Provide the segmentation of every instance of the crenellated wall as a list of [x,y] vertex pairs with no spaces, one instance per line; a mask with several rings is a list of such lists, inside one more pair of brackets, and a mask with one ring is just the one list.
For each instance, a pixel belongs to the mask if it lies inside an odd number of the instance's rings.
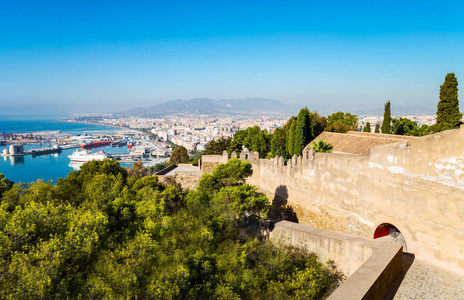
[[315,153],[307,148],[301,157],[294,157],[285,166],[283,158],[259,159],[255,154],[251,155],[246,159],[253,164],[253,175],[249,181],[271,196],[276,195],[286,200],[296,214],[300,223],[322,228],[344,232],[372,238],[375,230],[381,223],[389,223],[398,228],[404,237],[407,251],[413,253],[418,257],[455,272],[464,275],[464,127],[412,140],[372,148],[369,155],[358,155],[323,153]]

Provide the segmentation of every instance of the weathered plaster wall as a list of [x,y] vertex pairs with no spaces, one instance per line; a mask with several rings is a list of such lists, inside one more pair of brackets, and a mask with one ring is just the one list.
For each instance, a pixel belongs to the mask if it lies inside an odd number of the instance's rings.
[[464,275],[464,129],[451,130],[405,142],[372,148],[371,153],[363,156],[342,154],[315,153],[306,149],[302,157],[295,157],[285,165],[281,158],[269,160],[257,159],[254,155],[248,159],[253,165],[253,175],[249,182],[258,186],[268,194],[277,194],[286,199],[296,212],[300,223],[372,238],[375,230],[380,223],[390,223],[399,229],[405,238],[407,251],[440,266]]
[[184,173],[180,173],[173,175],[158,175],[160,182],[167,184],[169,184],[173,181],[180,184],[183,188],[196,189],[198,186],[201,179],[201,173],[195,172],[182,172]]
[[205,174],[206,173],[211,174],[215,168],[218,164],[225,163],[227,162],[229,158],[227,152],[225,151],[226,152],[221,155],[203,155],[201,159],[200,166],[201,171]]

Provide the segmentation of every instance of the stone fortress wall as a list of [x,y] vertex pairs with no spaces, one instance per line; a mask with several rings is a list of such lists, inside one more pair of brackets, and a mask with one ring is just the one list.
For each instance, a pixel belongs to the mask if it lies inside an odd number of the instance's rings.
[[[464,276],[464,126],[460,129],[451,130],[411,140],[372,148],[370,152],[364,155],[357,155],[333,153],[316,153],[310,148],[305,149],[302,156],[294,157],[285,164],[283,158],[260,159],[256,152],[246,155],[242,152],[240,158],[249,161],[253,166],[253,174],[248,182],[257,186],[274,200],[280,198],[279,205],[285,204],[296,214],[299,223],[371,238],[383,224],[391,224],[399,230],[404,238],[406,251],[414,253],[416,257],[460,274]],[[227,155],[213,159],[221,163],[227,160]]]

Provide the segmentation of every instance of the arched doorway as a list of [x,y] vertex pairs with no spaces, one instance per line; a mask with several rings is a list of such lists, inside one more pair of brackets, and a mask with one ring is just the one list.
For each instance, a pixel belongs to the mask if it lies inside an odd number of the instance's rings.
[[404,237],[401,233],[398,228],[397,228],[393,225],[389,223],[381,223],[376,229],[374,233],[374,239],[382,238],[385,237],[386,241],[393,243],[397,243],[402,245],[403,247],[403,252],[407,252],[407,246]]

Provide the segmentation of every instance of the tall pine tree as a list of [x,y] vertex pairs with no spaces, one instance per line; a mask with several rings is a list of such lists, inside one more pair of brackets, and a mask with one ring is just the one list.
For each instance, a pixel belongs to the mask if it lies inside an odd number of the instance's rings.
[[383,120],[381,128],[381,132],[384,134],[389,134],[390,132],[391,117],[390,104],[390,100],[385,104],[385,108]]
[[442,131],[459,127],[461,118],[462,118],[462,113],[459,112],[458,89],[458,82],[456,77],[454,73],[450,73],[446,75],[444,83],[440,87],[440,100],[437,106],[437,121],[436,125],[438,131]]

